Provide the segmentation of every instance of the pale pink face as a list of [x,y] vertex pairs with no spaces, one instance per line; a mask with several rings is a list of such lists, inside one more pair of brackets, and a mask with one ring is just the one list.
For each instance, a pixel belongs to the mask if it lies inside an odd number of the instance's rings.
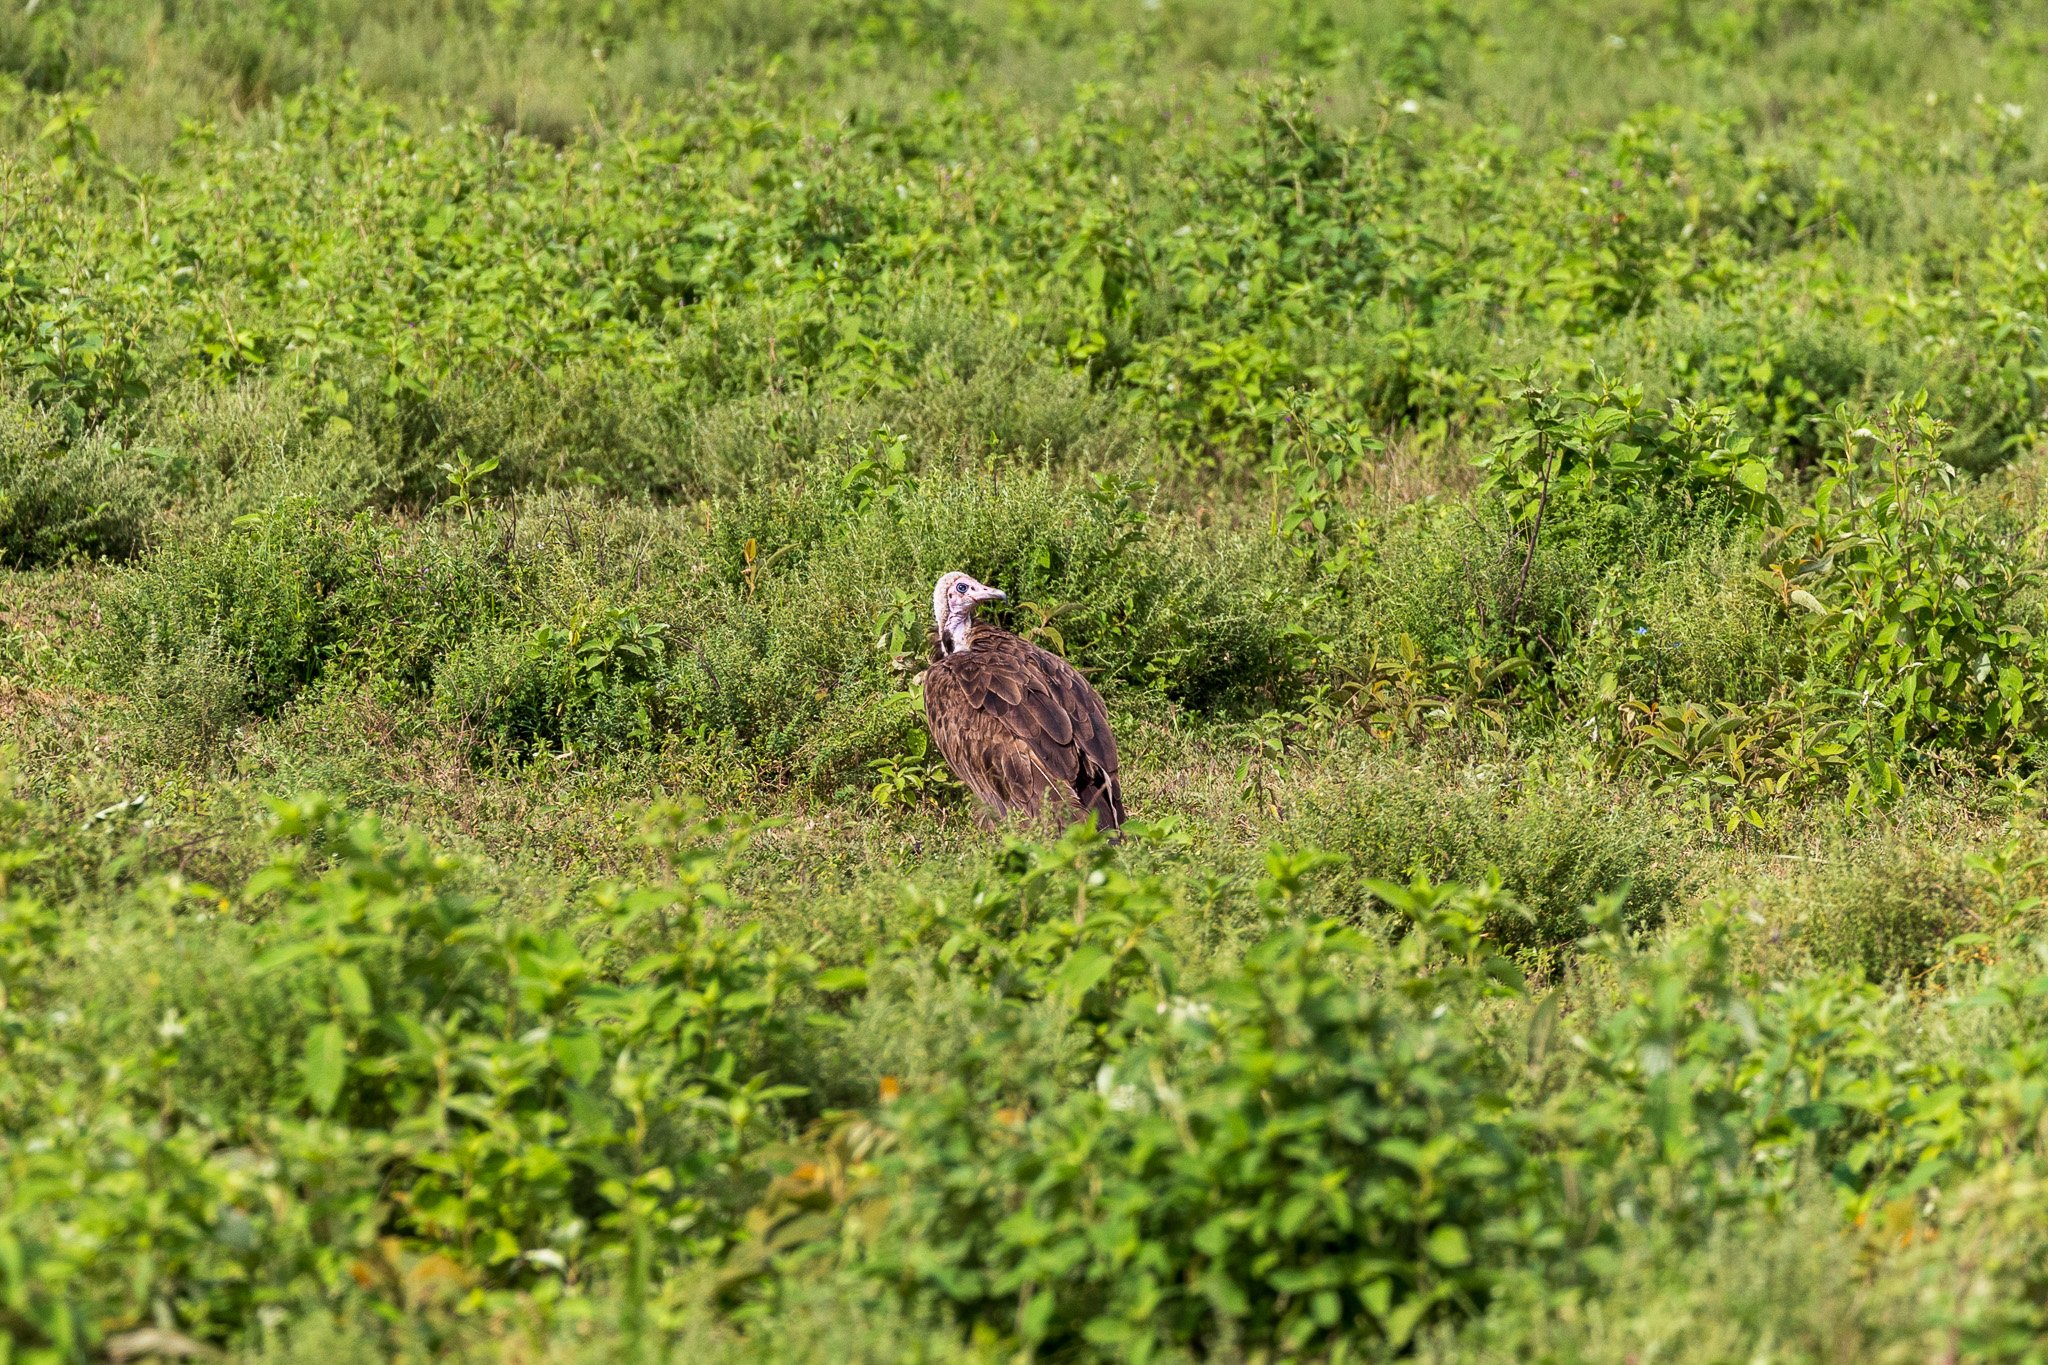
[[942,575],[935,586],[933,604],[935,624],[940,632],[957,644],[964,645],[964,635],[973,618],[974,610],[982,603],[1005,600],[1006,595],[1002,591],[986,586],[967,574],[955,571]]

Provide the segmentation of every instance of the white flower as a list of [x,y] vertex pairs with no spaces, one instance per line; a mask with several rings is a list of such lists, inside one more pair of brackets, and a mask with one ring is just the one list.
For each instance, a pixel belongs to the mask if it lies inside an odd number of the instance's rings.
[[1398,107],[1399,111],[1406,114],[1418,114],[1421,107],[1417,100],[1410,98],[1402,101]]
[[1098,1091],[1106,1100],[1110,1109],[1119,1112],[1127,1112],[1136,1108],[1140,1097],[1136,1087],[1126,1083],[1117,1083],[1112,1068],[1104,1063],[1098,1070],[1096,1085]]

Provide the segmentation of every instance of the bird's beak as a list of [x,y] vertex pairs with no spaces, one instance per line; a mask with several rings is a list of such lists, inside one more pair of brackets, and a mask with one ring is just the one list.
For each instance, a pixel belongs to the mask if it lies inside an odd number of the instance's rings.
[[977,605],[982,603],[1006,600],[1006,595],[1003,591],[993,588],[984,586],[978,588],[972,595],[973,600]]

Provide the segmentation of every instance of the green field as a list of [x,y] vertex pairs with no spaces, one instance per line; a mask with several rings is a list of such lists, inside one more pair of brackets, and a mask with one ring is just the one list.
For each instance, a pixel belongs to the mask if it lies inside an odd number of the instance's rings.
[[[1983,0],[13,0],[0,4],[0,1363],[90,1361],[1933,1361],[2048,1360],[2048,4]],[[1008,592],[1000,620],[1081,667],[1108,702],[1133,820],[1123,835],[984,825],[927,741],[920,706],[933,580],[958,568]]]

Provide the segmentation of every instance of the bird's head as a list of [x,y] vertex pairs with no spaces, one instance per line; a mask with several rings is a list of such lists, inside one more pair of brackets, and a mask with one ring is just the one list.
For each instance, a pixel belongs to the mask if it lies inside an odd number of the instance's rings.
[[965,649],[968,644],[968,635],[976,608],[983,603],[1005,600],[1006,595],[1001,591],[984,585],[966,573],[955,571],[942,575],[935,586],[933,604],[935,625],[941,636],[955,649]]

